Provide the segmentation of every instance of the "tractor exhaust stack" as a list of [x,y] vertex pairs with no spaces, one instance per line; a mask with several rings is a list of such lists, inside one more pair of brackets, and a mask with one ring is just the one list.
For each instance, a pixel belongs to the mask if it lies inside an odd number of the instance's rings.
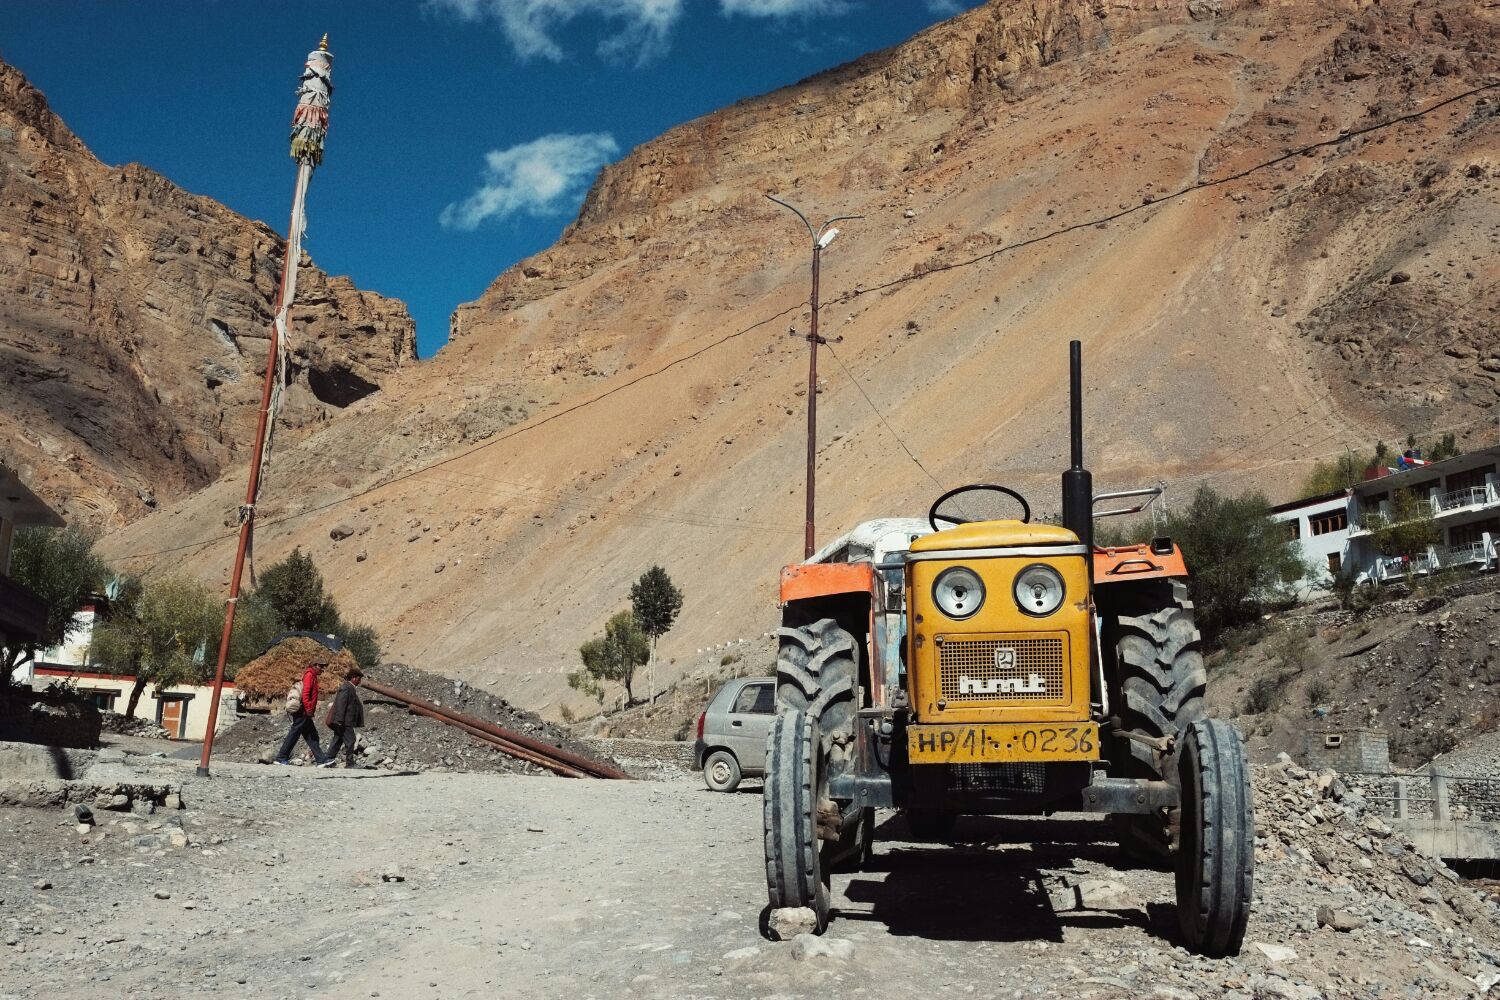
[[1064,526],[1075,533],[1084,544],[1093,546],[1093,507],[1092,475],[1083,465],[1083,402],[1081,368],[1081,342],[1075,340],[1070,342],[1070,449],[1071,467],[1062,474],[1062,518]]

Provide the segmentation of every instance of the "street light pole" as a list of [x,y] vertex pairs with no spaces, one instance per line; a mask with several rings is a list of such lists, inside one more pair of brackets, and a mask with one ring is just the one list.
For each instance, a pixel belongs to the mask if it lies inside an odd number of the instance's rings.
[[831,218],[815,230],[802,212],[792,205],[767,193],[768,199],[792,212],[803,222],[812,240],[811,278],[809,352],[806,491],[804,559],[810,558],[815,550],[815,489],[816,469],[817,353],[819,345],[827,342],[818,335],[820,267],[821,253],[840,233],[832,224],[839,221],[863,219],[860,215],[840,216]]

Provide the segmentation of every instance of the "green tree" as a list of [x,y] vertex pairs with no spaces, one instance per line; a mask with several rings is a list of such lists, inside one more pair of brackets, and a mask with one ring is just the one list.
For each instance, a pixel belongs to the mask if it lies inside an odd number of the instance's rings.
[[232,678],[239,668],[265,651],[275,636],[283,630],[275,609],[254,591],[242,594],[237,604],[234,626],[226,668],[226,677]]
[[0,684],[10,684],[16,668],[46,648],[62,644],[76,629],[74,615],[87,598],[101,589],[108,574],[106,566],[92,551],[92,538],[74,528],[61,529],[27,526],[17,530],[14,539],[9,577],[34,593],[48,605],[43,635],[38,642],[5,647],[0,664]]
[[380,663],[380,647],[377,633],[372,626],[345,621],[332,595],[327,593],[323,579],[312,557],[295,547],[291,554],[262,573],[247,603],[243,598],[236,619],[250,611],[252,625],[247,625],[244,642],[232,649],[231,660],[238,666],[259,654],[278,631],[314,631],[339,637],[358,662],[366,668]]
[[287,558],[274,564],[260,575],[254,592],[256,597],[271,607],[284,630],[306,630],[337,634],[340,623],[337,607],[325,590],[324,581],[311,556],[295,548]]
[[602,682],[618,682],[625,687],[627,705],[634,703],[633,682],[636,669],[648,661],[650,654],[650,645],[647,637],[636,622],[633,611],[622,611],[609,618],[604,634],[586,642],[579,649],[583,668],[567,675],[570,686],[587,693],[602,701]]
[[1432,461],[1438,461],[1459,455],[1460,451],[1454,434],[1450,432],[1445,434],[1424,450],[1425,457]]
[[149,683],[158,692],[180,683],[202,683],[209,678],[222,627],[221,607],[207,587],[197,581],[176,577],[150,581],[112,605],[110,618],[95,628],[90,658],[109,672],[134,675],[135,681],[126,707],[126,717],[133,717],[142,692]]
[[1348,451],[1329,461],[1318,460],[1302,485],[1301,496],[1306,497],[1320,496],[1349,488],[1363,481],[1365,472],[1375,459]]
[[658,639],[673,627],[683,603],[683,595],[662,567],[654,565],[632,585],[630,595],[634,618],[641,631],[651,639],[650,656],[648,662],[648,700],[654,699],[654,664]]
[[1268,501],[1256,491],[1236,496],[1222,495],[1206,485],[1200,485],[1186,509],[1177,507],[1168,518],[1165,533],[1181,545],[1190,573],[1189,588],[1197,610],[1197,625],[1212,642],[1226,629],[1251,621],[1262,612],[1267,601],[1282,595],[1308,571],[1295,543],[1288,538],[1284,526],[1270,520]]
[[1431,504],[1426,500],[1415,495],[1409,490],[1399,489],[1392,493],[1389,516],[1372,511],[1363,516],[1363,527],[1371,533],[1373,545],[1384,555],[1390,557],[1401,556],[1409,558],[1421,555],[1429,546],[1437,544],[1441,536],[1440,530],[1436,524]]

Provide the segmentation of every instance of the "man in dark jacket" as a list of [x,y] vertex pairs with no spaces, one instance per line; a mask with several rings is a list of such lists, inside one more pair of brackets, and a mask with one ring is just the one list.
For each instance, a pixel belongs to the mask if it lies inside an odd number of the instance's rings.
[[328,756],[329,761],[336,760],[341,744],[345,749],[346,769],[355,767],[354,757],[356,744],[356,730],[364,725],[364,708],[356,691],[364,675],[356,665],[348,674],[336,694],[325,720],[331,729],[332,739]]
[[319,678],[328,661],[327,655],[315,655],[309,663],[300,682],[300,696],[297,708],[292,714],[292,722],[275,759],[275,764],[290,764],[289,758],[299,736],[305,739],[317,766],[332,766],[333,756],[324,757],[320,745],[319,735],[314,720],[319,694]]

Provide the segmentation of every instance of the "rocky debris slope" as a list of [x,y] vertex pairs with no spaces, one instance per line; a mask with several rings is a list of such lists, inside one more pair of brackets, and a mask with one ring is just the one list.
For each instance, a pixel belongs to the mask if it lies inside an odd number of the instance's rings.
[[[501,677],[514,700],[553,715],[590,708],[565,682],[579,645],[598,631],[641,571],[662,564],[687,596],[680,619],[659,648],[665,683],[689,669],[690,650],[775,629],[777,570],[801,554],[806,345],[807,252],[797,220],[762,197],[774,190],[819,217],[862,213],[822,257],[822,332],[842,339],[820,366],[819,542],[870,517],[922,512],[942,488],[976,480],[1018,486],[1040,511],[1057,509],[1057,474],[1066,460],[1066,340],[1085,343],[1089,461],[1102,490],[1166,479],[1175,497],[1209,474],[1215,488],[1256,487],[1284,497],[1313,459],[1451,424],[1464,445],[1492,435],[1500,365],[1488,355],[1500,261],[1494,253],[1500,100],[1486,92],[1364,136],[1353,133],[1500,80],[1500,13],[1467,0],[1314,3],[1018,3],[994,0],[891,50],[675,128],[604,171],[580,219],[556,245],[506,271],[479,300],[455,312],[453,341],[414,378],[285,455],[265,510],[314,513],[262,531],[257,551],[272,559],[299,545],[318,559],[342,609],[377,626],[396,658],[421,659],[477,683]],[[153,516],[104,541],[105,553],[129,553],[222,536],[243,484],[220,481],[169,517]],[[1382,369],[1399,315],[1409,380],[1351,371],[1357,357]],[[172,556],[192,571],[216,579],[228,557],[228,542]],[[340,542],[329,529],[345,521],[368,533]]]
[[1500,980],[1500,908],[1461,881],[1441,860],[1425,857],[1370,808],[1364,798],[1330,771],[1313,774],[1284,759],[1280,764],[1256,768],[1256,903],[1246,950],[1266,956],[1280,973],[1269,983],[1243,980],[1251,994],[1289,997],[1425,995],[1446,996],[1484,995]]
[[1374,727],[1388,731],[1393,764],[1415,768],[1483,733],[1493,733],[1500,719],[1500,582],[1489,576],[1421,598],[1376,605],[1361,613],[1298,614],[1272,623],[1261,640],[1210,659],[1209,703],[1221,716],[1236,718],[1256,758],[1268,761],[1281,751],[1301,758],[1308,729]]
[[[236,214],[210,198],[188,193],[141,164],[111,167],[99,162],[17,69],[0,64],[0,455],[75,525],[111,529],[211,481],[243,455],[253,427],[268,343],[271,302],[279,276],[283,242],[268,226]],[[355,287],[308,264],[301,272],[292,330],[293,383],[283,398],[280,440],[294,441],[354,402],[374,392],[415,359],[415,330],[404,304]]]
[[[513,758],[455,728],[428,717],[411,714],[404,705],[366,690],[360,693],[365,706],[366,727],[359,733],[360,761],[367,766],[391,769],[467,771],[542,775],[552,773],[533,764]],[[478,717],[518,733],[578,754],[614,764],[565,730],[463,681],[445,678],[403,664],[387,663],[366,671],[369,678],[438,705]],[[218,737],[214,753],[232,761],[259,761],[273,753],[287,729],[288,717],[281,711],[248,715]],[[321,718],[328,701],[320,702],[318,722],[326,750],[327,733]],[[304,761],[307,755],[304,742],[299,744],[293,760]]]

